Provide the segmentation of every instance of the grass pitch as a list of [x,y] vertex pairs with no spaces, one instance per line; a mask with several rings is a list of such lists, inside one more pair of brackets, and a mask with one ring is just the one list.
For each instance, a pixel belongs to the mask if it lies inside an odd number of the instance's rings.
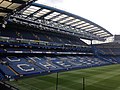
[[[65,72],[60,72],[59,75],[58,86],[58,90],[83,90],[82,83],[82,77],[85,77],[85,90],[120,90],[120,64],[116,64],[118,65],[112,65],[99,67],[84,69],[76,70]],[[56,90],[56,74],[49,74],[51,75],[42,76],[38,76],[30,78],[26,78],[21,80],[9,82],[10,83],[14,86],[20,89],[21,90]]]

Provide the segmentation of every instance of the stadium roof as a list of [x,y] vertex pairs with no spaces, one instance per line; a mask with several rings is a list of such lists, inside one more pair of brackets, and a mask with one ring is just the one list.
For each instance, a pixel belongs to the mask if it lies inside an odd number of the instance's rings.
[[[0,0],[0,20],[2,20],[4,17],[6,17],[8,14],[15,12],[17,9],[23,8],[23,6],[24,6],[31,2],[31,0]],[[1,22],[1,21],[0,22]]]
[[100,40],[104,41],[107,38],[112,36],[112,34],[104,28],[86,19],[76,15],[69,13],[65,11],[54,8],[40,4],[36,3],[33,3],[26,6],[26,7],[21,9],[21,10],[16,13],[15,12],[12,16],[11,14],[11,18],[14,18],[13,21],[17,19],[19,19],[21,21],[26,21],[39,25],[43,24],[49,26],[49,27],[53,27],[58,31],[62,31],[60,30],[67,32],[69,32],[73,34],[76,34],[83,38],[90,39]]

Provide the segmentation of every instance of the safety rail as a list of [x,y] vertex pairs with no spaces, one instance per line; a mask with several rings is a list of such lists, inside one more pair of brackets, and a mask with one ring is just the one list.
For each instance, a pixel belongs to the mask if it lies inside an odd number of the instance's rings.
[[32,45],[36,45],[40,46],[38,45],[51,46],[56,46],[62,48],[66,47],[75,48],[73,47],[77,48],[80,48],[85,47],[83,48],[87,47],[86,48],[91,46],[78,45],[72,44],[56,43],[54,42],[50,42],[35,40],[22,39],[16,38],[4,37],[0,36],[0,42],[8,42],[12,44],[16,43],[21,44],[27,44]]

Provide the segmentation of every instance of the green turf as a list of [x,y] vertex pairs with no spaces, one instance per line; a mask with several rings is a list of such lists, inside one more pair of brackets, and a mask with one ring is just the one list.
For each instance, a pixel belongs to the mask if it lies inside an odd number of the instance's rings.
[[[77,70],[72,71],[64,72],[59,73],[59,80],[58,84],[59,82],[58,90],[82,90],[82,77],[85,77],[85,90],[120,90],[120,64],[116,65],[112,65],[99,67],[85,69]],[[21,80],[15,81],[10,82],[12,85],[17,87],[21,90],[55,90],[56,76],[56,74],[49,74],[51,75],[42,76],[38,76],[30,78],[26,78]]]

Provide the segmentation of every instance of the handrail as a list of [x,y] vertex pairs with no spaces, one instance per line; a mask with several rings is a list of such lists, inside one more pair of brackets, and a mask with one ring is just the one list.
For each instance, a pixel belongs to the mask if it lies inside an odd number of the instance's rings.
[[85,47],[90,47],[88,46],[81,45],[69,44],[60,43],[50,42],[45,41],[33,40],[26,39],[14,38],[6,37],[0,36],[0,41],[8,42],[15,43],[20,43],[29,44],[42,45],[52,46],[56,46],[69,47],[74,47],[78,48]]

